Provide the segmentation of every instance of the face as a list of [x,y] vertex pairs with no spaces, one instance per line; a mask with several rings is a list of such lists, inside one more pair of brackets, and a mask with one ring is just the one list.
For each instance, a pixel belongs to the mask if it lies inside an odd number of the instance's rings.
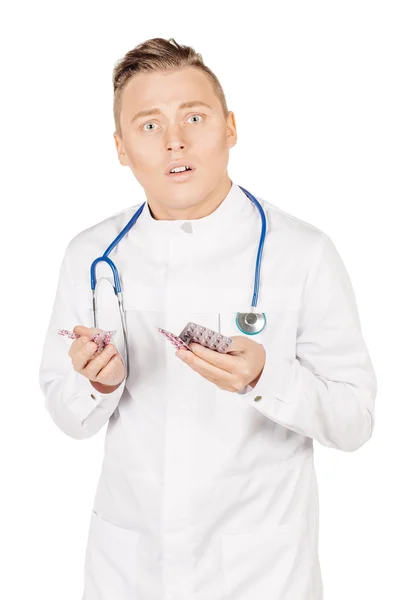
[[[120,163],[131,168],[134,175],[145,191],[148,203],[155,218],[173,218],[180,219],[203,216],[205,206],[209,209],[205,214],[212,212],[225,197],[231,186],[227,171],[230,148],[236,144],[236,127],[233,112],[229,112],[227,118],[224,117],[222,106],[206,74],[195,67],[186,67],[176,71],[141,73],[131,77],[122,94],[120,118],[121,137],[115,132],[114,137]],[[180,160],[193,166],[193,170],[177,176],[166,174],[170,161]],[[181,108],[181,103],[192,103]],[[152,110],[153,114],[141,114]]]

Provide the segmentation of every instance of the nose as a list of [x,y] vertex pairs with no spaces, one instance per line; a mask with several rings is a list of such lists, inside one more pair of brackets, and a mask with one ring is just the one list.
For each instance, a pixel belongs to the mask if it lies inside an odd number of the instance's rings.
[[168,150],[181,150],[185,148],[186,144],[183,138],[182,130],[178,127],[169,127],[166,136],[166,145]]
[[185,148],[185,144],[181,142],[173,142],[168,144],[168,150],[181,150]]

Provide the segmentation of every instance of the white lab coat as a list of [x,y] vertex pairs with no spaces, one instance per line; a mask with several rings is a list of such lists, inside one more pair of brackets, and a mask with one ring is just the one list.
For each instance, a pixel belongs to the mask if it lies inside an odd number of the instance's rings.
[[[178,334],[190,320],[229,335],[241,335],[234,324],[237,311],[248,311],[252,299],[255,262],[261,224],[258,210],[234,182],[226,198],[210,216],[190,222],[154,220],[147,205],[138,221],[110,255],[119,269],[125,297],[130,354],[130,376],[114,393],[102,395],[84,377],[73,370],[68,352],[72,340],[57,335],[57,329],[92,324],[89,266],[119,234],[141,202],[78,234],[69,244],[64,257],[40,370],[40,383],[51,418],[64,433],[80,440],[94,435],[107,423],[104,460],[92,511],[85,563],[85,600],[321,600],[323,595],[318,554],[318,493],[313,460],[313,441],[345,451],[355,451],[372,436],[376,379],[362,334],[352,286],[339,255],[328,235],[259,198],[266,213],[268,228],[262,263],[258,310],[267,313],[267,329],[252,338],[266,348],[266,364],[257,386],[235,393],[219,389],[176,357],[174,347],[156,330],[157,326]],[[99,281],[99,328],[118,329],[116,344],[123,354],[123,340],[116,299],[109,283]],[[96,273],[112,281],[111,270],[102,262]]]

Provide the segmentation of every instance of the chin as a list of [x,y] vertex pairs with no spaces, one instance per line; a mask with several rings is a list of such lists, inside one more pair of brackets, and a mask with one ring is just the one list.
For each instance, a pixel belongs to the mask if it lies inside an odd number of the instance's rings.
[[170,188],[164,198],[169,198],[171,202],[178,202],[178,206],[182,204],[189,206],[198,202],[203,198],[206,193],[204,186],[201,186],[192,184],[186,185],[182,184],[178,184],[174,187]]

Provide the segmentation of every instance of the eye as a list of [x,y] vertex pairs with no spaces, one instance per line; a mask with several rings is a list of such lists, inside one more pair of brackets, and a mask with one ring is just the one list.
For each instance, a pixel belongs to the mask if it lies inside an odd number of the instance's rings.
[[149,125],[155,125],[155,123],[153,122],[148,122],[150,123],[146,123],[143,127],[143,129],[145,129],[147,131],[151,131],[155,128],[154,127],[151,129],[146,129],[146,126]]
[[[201,117],[202,119],[202,116],[200,115],[192,115],[188,118],[190,119],[196,117]],[[197,122],[199,122],[198,120]]]

